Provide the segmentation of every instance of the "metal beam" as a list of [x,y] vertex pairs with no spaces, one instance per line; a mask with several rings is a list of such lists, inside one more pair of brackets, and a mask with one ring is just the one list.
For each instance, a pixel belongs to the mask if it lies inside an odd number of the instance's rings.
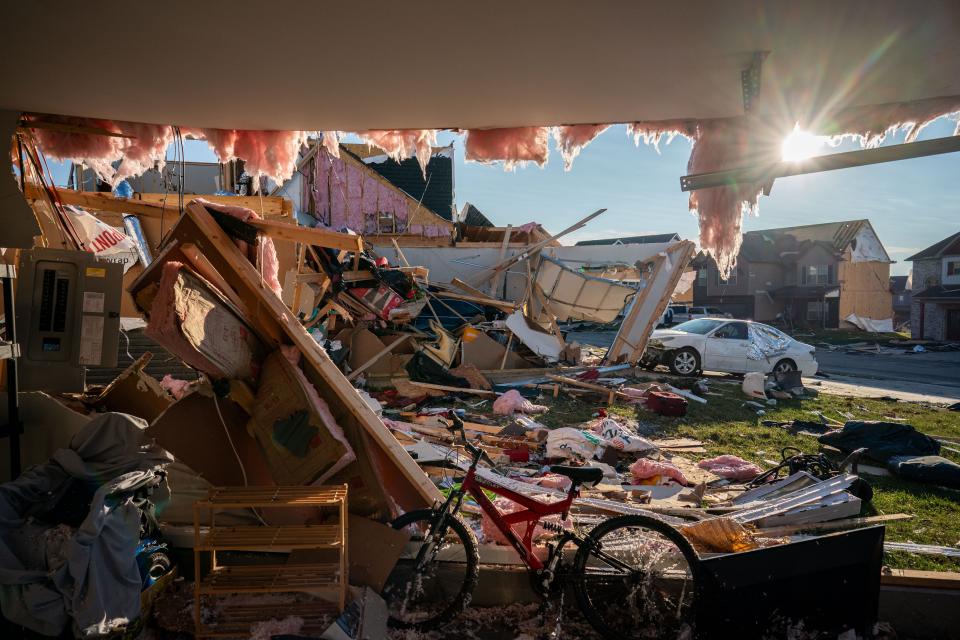
[[692,191],[715,187],[742,184],[761,184],[770,183],[776,178],[863,166],[960,151],[960,135],[916,142],[834,154],[815,157],[800,161],[770,163],[766,165],[739,168],[681,176],[680,181],[682,191]]

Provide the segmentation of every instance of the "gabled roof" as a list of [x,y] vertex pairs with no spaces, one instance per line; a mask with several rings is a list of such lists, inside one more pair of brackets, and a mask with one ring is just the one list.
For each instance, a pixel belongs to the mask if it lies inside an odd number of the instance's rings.
[[425,177],[417,159],[413,157],[406,159],[399,163],[387,157],[379,148],[365,144],[346,143],[341,146],[360,159],[369,167],[420,202],[426,208],[448,221],[453,221],[454,201],[452,145],[448,147],[434,147],[432,155],[427,165]]
[[471,203],[467,202],[461,212],[460,221],[466,225],[478,227],[491,227],[495,226],[478,208]]
[[906,290],[909,276],[904,275],[902,276],[890,276],[890,286],[891,292],[895,294],[904,293]]
[[938,258],[944,255],[953,255],[960,254],[960,232],[958,232],[907,258],[906,261],[911,261],[923,259]]
[[680,240],[679,234],[675,233],[669,233],[665,234],[661,234],[612,238],[579,241],[574,246],[588,246],[626,244],[656,244],[667,243]]
[[745,232],[739,256],[754,262],[780,262],[785,254],[804,252],[814,245],[820,245],[839,254],[853,244],[858,235],[865,227],[874,230],[868,219],[852,220]]

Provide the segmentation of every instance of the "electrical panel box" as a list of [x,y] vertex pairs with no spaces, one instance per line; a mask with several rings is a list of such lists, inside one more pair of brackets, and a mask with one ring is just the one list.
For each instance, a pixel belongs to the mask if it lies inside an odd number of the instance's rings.
[[96,366],[114,367],[117,363],[121,294],[123,271],[122,265],[98,260],[89,252],[35,248],[21,253],[16,300],[17,328],[22,351],[18,364],[20,390],[83,391],[85,384],[85,368]]

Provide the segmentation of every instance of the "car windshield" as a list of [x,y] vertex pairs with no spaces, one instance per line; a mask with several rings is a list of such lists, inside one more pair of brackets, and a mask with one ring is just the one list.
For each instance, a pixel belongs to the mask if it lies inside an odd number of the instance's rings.
[[708,319],[695,319],[677,325],[672,329],[689,333],[704,335],[711,331],[723,323],[723,321]]

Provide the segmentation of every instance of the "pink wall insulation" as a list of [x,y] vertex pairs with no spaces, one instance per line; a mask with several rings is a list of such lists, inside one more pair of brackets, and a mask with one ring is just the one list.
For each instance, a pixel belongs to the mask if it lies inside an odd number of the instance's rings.
[[[905,143],[913,142],[925,127],[941,116],[960,113],[960,98],[956,97],[935,98],[908,103],[892,103],[844,109],[831,118],[825,118],[819,123],[814,120],[810,127],[814,129],[814,133],[832,136],[831,144],[837,144],[843,139],[848,137],[857,140],[862,147],[872,148],[881,144],[887,135],[900,130],[907,130]],[[958,123],[953,135],[960,135],[960,118]],[[806,125],[801,121],[801,129]]]
[[322,144],[329,154],[336,158],[340,158],[339,147],[340,132],[336,131],[324,131],[322,134]]
[[447,225],[409,224],[418,204],[394,186],[379,178],[375,171],[363,165],[333,156],[324,148],[319,149],[304,171],[310,179],[304,180],[304,202],[312,202],[312,214],[322,223],[334,229],[348,228],[362,234],[372,235],[379,233],[377,213],[392,213],[395,221],[395,231],[432,237],[448,236],[451,230]]
[[564,162],[564,167],[567,172],[572,168],[573,162],[583,148],[607,129],[611,125],[574,125],[570,126],[559,126],[554,128],[554,135]]
[[465,147],[465,160],[488,163],[503,160],[505,170],[512,170],[517,164],[532,161],[541,167],[546,164],[549,153],[548,143],[550,127],[520,127],[514,128],[471,130],[466,132]]
[[426,168],[432,153],[432,147],[437,144],[437,129],[424,129],[422,130],[372,130],[357,133],[361,140],[383,150],[388,157],[399,163],[403,160],[415,155],[421,167],[424,177],[426,177]]
[[[81,162],[94,170],[101,179],[113,185],[128,177],[139,175],[156,165],[162,168],[165,162],[166,151],[173,138],[173,129],[167,126],[132,123],[127,122],[57,116],[44,116],[43,121],[100,129],[133,137],[117,137],[95,134],[66,132],[40,128],[31,130],[43,152],[54,159]],[[121,161],[116,169],[111,164]]]
[[[265,283],[277,296],[281,295],[282,288],[278,280],[279,264],[273,239],[261,233],[258,237],[258,247],[252,247],[242,240],[234,239],[234,243],[254,265],[258,265]],[[253,210],[243,207],[210,202],[201,198],[194,199],[208,208],[244,221],[252,219],[259,220],[260,216]]]

